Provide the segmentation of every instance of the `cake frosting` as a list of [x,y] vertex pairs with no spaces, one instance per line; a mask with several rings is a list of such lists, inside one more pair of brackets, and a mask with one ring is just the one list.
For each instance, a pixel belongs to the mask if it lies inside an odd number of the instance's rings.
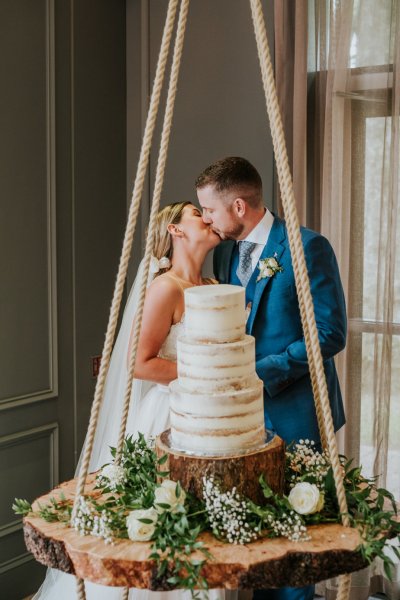
[[190,340],[207,342],[215,341],[220,343],[241,340],[245,334],[245,297],[243,288],[226,284],[214,285],[196,286],[185,290],[185,327],[186,335]]
[[243,339],[232,342],[222,343],[214,342],[206,343],[191,339],[186,335],[178,339],[177,344],[178,366],[178,376],[181,386],[187,390],[194,391],[200,390],[220,391],[232,389],[244,389],[254,384],[255,374],[255,341],[253,336],[245,335]]
[[177,339],[178,379],[170,383],[170,414],[172,447],[187,451],[212,454],[224,454],[259,447],[265,440],[263,401],[263,384],[255,372],[255,338],[245,334],[245,289],[238,286],[228,285],[204,285],[185,290],[185,335]]

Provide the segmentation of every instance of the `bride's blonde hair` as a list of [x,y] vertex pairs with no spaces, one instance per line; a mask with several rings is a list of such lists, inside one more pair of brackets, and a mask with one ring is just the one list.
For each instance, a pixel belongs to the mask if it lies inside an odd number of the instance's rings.
[[[158,213],[154,244],[153,255],[158,259],[165,257],[171,260],[172,259],[173,249],[172,237],[168,230],[168,225],[173,224],[179,224],[181,220],[184,208],[192,203],[188,201],[175,203],[166,206]],[[171,267],[160,269],[160,271],[156,274],[159,275],[167,271]]]

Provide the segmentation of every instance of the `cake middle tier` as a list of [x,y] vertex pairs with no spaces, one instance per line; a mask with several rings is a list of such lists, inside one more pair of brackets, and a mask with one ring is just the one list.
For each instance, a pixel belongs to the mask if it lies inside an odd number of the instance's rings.
[[242,340],[222,344],[218,343],[208,343],[193,341],[187,336],[179,337],[177,344],[178,368],[178,379],[182,388],[189,391],[211,391],[240,390],[248,388],[255,384],[255,340],[253,336],[246,335]]
[[190,451],[199,451],[209,453],[220,453],[258,447],[265,441],[265,434],[263,400],[263,383],[254,375],[252,387],[246,389],[207,393],[200,388],[197,392],[189,392],[182,387],[177,379],[170,383],[170,414],[172,443],[174,447]]

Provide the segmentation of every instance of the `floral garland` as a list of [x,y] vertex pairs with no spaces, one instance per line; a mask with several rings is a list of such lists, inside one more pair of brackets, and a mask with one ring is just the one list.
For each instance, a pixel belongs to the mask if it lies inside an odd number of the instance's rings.
[[[184,491],[179,483],[168,479],[168,472],[162,470],[168,456],[158,458],[154,449],[154,442],[139,434],[138,438],[126,437],[120,464],[111,463],[104,466],[96,476],[96,487],[101,493],[101,499],[81,495],[77,509],[72,517],[72,503],[61,494],[58,499],[52,498],[49,505],[39,507],[37,514],[48,521],[61,521],[75,528],[80,534],[97,536],[112,544],[116,538],[128,538],[135,542],[152,541],[150,558],[156,562],[158,579],[165,589],[181,588],[190,590],[194,598],[200,597],[198,590],[207,590],[207,583],[201,572],[204,562],[213,558],[198,536],[203,531],[209,530],[219,539],[231,544],[245,544],[259,538],[284,536],[293,541],[310,540],[307,525],[340,521],[340,517],[332,469],[327,453],[319,452],[312,441],[303,440],[287,449],[285,474],[287,495],[275,495],[261,476],[260,483],[267,502],[261,507],[239,494],[235,488],[223,491],[219,482],[212,477],[203,479],[203,500],[199,500]],[[363,478],[360,467],[352,468],[352,462],[340,456],[351,525],[361,530],[363,543],[358,549],[365,560],[370,563],[378,555],[383,561],[386,574],[390,577],[393,561],[383,550],[389,538],[400,537],[400,522],[396,519],[397,507],[392,494],[384,489],[376,487],[375,480]],[[32,514],[32,506],[25,500],[16,499],[12,509],[18,514]],[[200,552],[204,559],[194,559],[191,555],[195,551]],[[396,546],[390,546],[399,559],[400,554]],[[384,504],[386,499],[391,504],[388,510]],[[115,459],[115,448],[111,452]]]

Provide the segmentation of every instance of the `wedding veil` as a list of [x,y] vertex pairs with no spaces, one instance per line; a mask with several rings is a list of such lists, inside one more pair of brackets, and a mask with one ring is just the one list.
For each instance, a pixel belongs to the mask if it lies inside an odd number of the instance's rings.
[[[133,322],[137,309],[144,265],[143,259],[140,264],[125,307],[121,324],[113,350],[105,382],[104,393],[94,440],[89,466],[89,472],[95,471],[111,460],[110,446],[116,446],[118,440],[122,407],[127,381],[127,357],[130,335]],[[136,423],[135,414],[142,398],[155,384],[151,382],[134,379],[132,385],[131,402],[128,419],[128,423]],[[154,273],[150,268],[147,283],[147,288],[154,278]],[[83,453],[82,451],[78,464],[76,472],[78,474]]]
[[[144,266],[144,259],[140,264],[125,307],[121,324],[113,350],[106,378],[102,404],[100,410],[89,466],[89,472],[97,471],[103,464],[111,461],[110,446],[116,446],[118,440],[122,407],[127,381],[127,355],[130,335],[133,322],[137,309]],[[76,585],[74,577],[54,569],[47,569],[46,577],[41,587],[32,600],[45,600],[49,599],[69,600],[75,592]],[[133,427],[129,427],[128,433],[135,433],[134,428],[140,401],[155,383],[134,379],[132,384],[131,399],[128,421]],[[86,588],[90,598],[109,600],[116,600],[121,598],[122,588],[106,588],[86,581]],[[150,268],[147,283],[147,288],[155,276],[154,269]],[[79,473],[83,454],[82,450],[75,473],[76,477]]]

